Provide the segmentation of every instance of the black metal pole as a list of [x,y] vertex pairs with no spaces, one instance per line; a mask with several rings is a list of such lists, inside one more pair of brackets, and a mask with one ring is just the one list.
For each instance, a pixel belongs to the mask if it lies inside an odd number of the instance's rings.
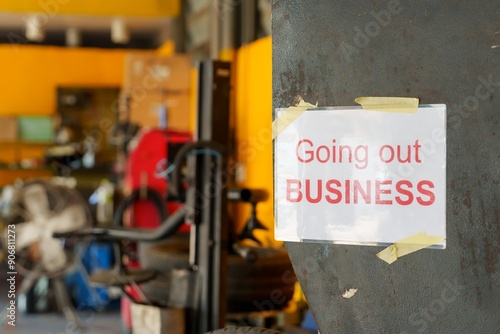
[[[226,309],[226,272],[228,229],[226,204],[227,200],[226,186],[224,178],[225,168],[225,159],[224,155],[216,157],[210,153],[193,157],[196,161],[196,170],[194,192],[190,193],[191,197],[188,201],[195,204],[192,214],[194,240],[191,249],[191,258],[200,276],[199,300],[196,307],[192,311],[194,327],[191,332],[195,334],[207,332],[224,326]],[[205,61],[200,64],[199,76],[198,117],[197,140],[212,141],[227,147],[229,138],[229,128],[230,64],[226,62],[212,61]]]

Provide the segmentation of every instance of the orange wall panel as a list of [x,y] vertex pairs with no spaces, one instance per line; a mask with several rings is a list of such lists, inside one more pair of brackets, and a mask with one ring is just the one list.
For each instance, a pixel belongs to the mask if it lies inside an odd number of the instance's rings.
[[77,49],[55,47],[21,46],[1,45],[0,50],[0,115],[52,115],[56,110],[56,87],[61,86],[121,86],[123,75],[124,57],[127,51],[123,50],[83,49]]
[[180,0],[141,0],[140,2],[135,0],[32,0],[0,0],[0,11],[23,13],[40,13],[45,19],[49,19],[55,15],[65,14],[74,15],[90,15],[148,17],[173,17],[179,14],[181,4]]
[[[57,86],[112,86],[121,87],[123,79],[124,56],[129,50],[114,50],[79,48],[69,48],[37,46],[0,45],[0,115],[18,116],[25,115],[53,115],[57,109],[56,92]],[[0,161],[7,162],[12,162],[27,158],[43,158],[44,147],[33,147],[20,144],[14,144],[2,143],[0,149]],[[18,175],[29,175],[29,171],[25,171]],[[9,172],[4,170],[4,174]]]
[[[272,132],[272,52],[271,37],[258,40],[237,50],[236,63],[236,137],[237,159],[244,167],[244,181],[238,185],[254,188],[263,188],[269,191],[269,199],[265,202],[259,204],[257,208],[258,217],[272,232],[274,225],[273,201]],[[238,206],[238,226],[241,228],[250,215],[250,206],[243,204]],[[262,236],[272,244],[273,233],[268,233]]]

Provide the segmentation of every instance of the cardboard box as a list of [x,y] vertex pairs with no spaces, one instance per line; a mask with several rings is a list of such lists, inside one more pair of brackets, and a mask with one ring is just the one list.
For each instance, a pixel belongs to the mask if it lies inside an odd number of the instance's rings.
[[7,116],[3,116],[1,117],[0,118],[0,141],[6,142],[19,140],[18,139],[18,131],[17,118],[15,117]]
[[126,56],[125,63],[124,89],[129,94],[137,96],[141,95],[145,92],[149,93],[151,92],[167,94],[184,94],[189,92],[190,88],[190,79],[191,61],[189,57],[184,55],[175,55],[167,57],[161,57],[153,53],[131,53]]
[[159,93],[150,92],[147,95],[140,99],[132,99],[130,105],[130,120],[142,126],[159,127],[161,123],[160,111],[162,106],[166,107],[167,116],[167,120],[166,124],[168,129],[183,131],[189,131],[190,117],[190,99],[189,94],[171,94],[167,95]]
[[161,308],[153,306],[136,304],[132,303],[131,307],[132,329],[132,333],[149,334],[185,334],[185,313],[183,309],[173,308]]

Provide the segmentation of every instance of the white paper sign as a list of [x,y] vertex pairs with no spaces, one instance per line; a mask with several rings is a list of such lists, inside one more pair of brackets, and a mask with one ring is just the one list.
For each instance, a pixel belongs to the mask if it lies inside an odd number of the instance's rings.
[[[285,241],[299,241],[312,240],[346,244],[362,244],[371,245],[390,244],[421,232],[446,238],[446,105],[429,105],[419,107],[416,113],[406,113],[367,111],[357,107],[330,108],[307,110],[286,128],[274,141],[275,217],[275,239]],[[278,116],[287,109],[277,109]],[[437,246],[445,247],[445,241]]]

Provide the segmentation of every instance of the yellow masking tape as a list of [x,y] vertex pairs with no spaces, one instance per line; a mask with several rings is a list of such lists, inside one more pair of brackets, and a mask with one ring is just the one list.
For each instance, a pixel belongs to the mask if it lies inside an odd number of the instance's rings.
[[390,264],[397,260],[398,258],[409,254],[428,247],[437,243],[441,242],[445,240],[445,238],[440,236],[432,236],[422,232],[401,240],[386,248],[382,251],[375,255],[379,258]]
[[418,107],[419,102],[418,98],[392,97],[359,97],[355,99],[355,102],[361,105],[364,110],[383,111],[390,112],[394,112],[415,113]]
[[305,110],[310,109],[314,109],[318,106],[305,102],[302,98],[299,103],[295,106],[290,107],[277,118],[272,122],[273,140],[287,127],[301,115]]

